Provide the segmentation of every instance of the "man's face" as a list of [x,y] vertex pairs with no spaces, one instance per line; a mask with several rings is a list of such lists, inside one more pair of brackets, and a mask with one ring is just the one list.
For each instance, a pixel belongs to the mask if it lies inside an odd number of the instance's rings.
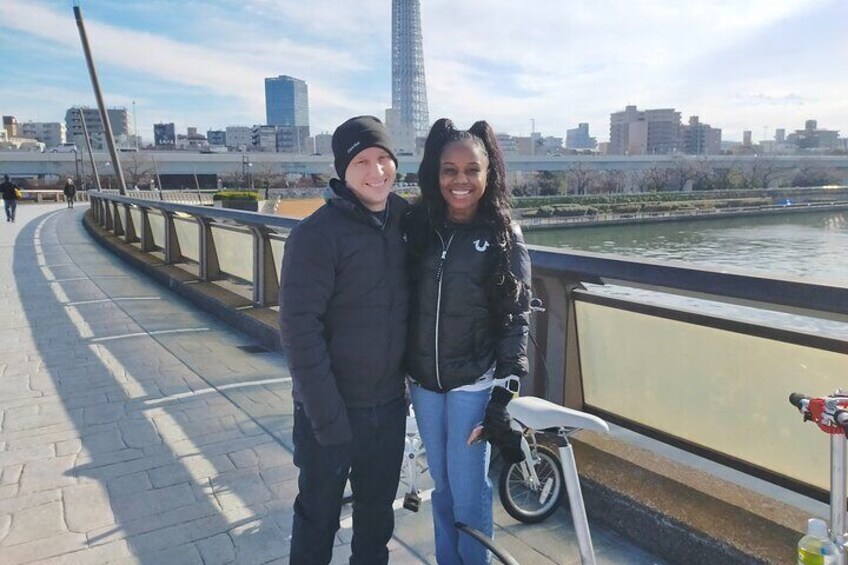
[[369,147],[358,153],[349,164],[345,172],[345,182],[367,209],[376,212],[381,211],[385,209],[387,199],[396,178],[396,164],[388,152],[378,147]]

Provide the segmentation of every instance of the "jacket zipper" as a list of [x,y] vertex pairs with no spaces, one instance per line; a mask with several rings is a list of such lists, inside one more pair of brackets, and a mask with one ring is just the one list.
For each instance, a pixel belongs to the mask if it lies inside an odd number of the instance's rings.
[[446,244],[441,234],[437,230],[436,232],[442,244],[442,252],[440,257],[436,275],[436,279],[438,284],[437,293],[437,305],[435,321],[435,374],[438,387],[443,390],[440,378],[439,363],[439,339],[440,311],[442,288],[443,270],[449,248],[456,232],[452,233]]
[[[387,200],[385,215],[383,224],[380,229],[383,248],[384,268],[386,272],[390,272],[391,263],[389,257],[389,249],[390,243],[386,237],[390,234],[388,227],[390,211],[389,204]],[[390,304],[394,304],[395,300],[394,291],[394,285],[389,282],[390,294]],[[391,377],[388,372],[389,360],[390,355],[386,355],[386,360],[384,366],[383,375]],[[393,332],[389,331],[389,342],[388,352],[391,352],[393,348],[394,337]],[[381,402],[385,399],[381,398],[377,402]],[[386,327],[391,327],[391,324],[387,324]]]

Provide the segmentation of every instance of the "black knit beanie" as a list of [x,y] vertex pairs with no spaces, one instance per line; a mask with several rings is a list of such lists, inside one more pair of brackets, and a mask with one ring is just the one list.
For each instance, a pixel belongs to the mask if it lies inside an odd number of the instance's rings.
[[359,116],[347,120],[336,129],[332,137],[332,148],[334,156],[334,165],[339,178],[344,180],[345,172],[349,164],[358,153],[370,147],[380,147],[388,153],[397,165],[397,158],[392,148],[392,142],[383,124],[378,118],[371,116]]

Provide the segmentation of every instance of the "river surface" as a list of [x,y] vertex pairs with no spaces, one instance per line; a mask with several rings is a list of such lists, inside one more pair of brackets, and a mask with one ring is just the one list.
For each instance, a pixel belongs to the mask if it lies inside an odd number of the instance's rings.
[[661,260],[679,260],[709,267],[733,267],[758,274],[767,273],[776,276],[810,277],[848,287],[848,211],[785,214],[765,216],[691,220],[616,226],[599,226],[525,232],[526,243],[586,251],[609,253]]
[[[728,218],[613,226],[597,226],[551,230],[525,231],[525,240],[530,244],[653,259],[682,261],[700,266],[726,268],[761,275],[809,278],[848,288],[848,211],[785,214],[766,216]],[[696,299],[689,299],[645,291],[608,287],[597,291],[636,297],[644,301],[675,306],[825,335],[848,338],[848,325],[814,318],[776,313]]]

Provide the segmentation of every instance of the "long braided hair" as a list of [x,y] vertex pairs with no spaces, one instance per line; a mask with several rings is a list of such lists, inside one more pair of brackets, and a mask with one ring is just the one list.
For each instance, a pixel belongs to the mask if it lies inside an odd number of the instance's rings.
[[[479,202],[476,214],[478,220],[490,227],[494,235],[494,246],[498,255],[494,276],[488,278],[486,293],[490,304],[494,310],[494,317],[499,326],[509,325],[517,302],[522,301],[525,293],[523,286],[510,269],[510,257],[512,246],[511,216],[504,158],[491,126],[485,121],[476,121],[469,130],[457,129],[450,119],[443,118],[436,121],[430,131],[425,144],[424,153],[418,172],[418,178],[421,189],[421,199],[412,214],[418,218],[417,224],[425,230],[418,233],[428,233],[436,226],[442,225],[447,217],[447,205],[440,190],[439,177],[442,153],[449,143],[467,140],[477,145],[487,157],[489,162],[485,191]],[[415,240],[410,242],[415,247]]]

